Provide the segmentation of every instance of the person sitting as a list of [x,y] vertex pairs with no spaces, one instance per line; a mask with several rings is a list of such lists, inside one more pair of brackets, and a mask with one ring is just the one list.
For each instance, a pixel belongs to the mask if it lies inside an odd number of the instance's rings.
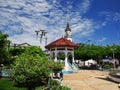
[[63,72],[61,70],[60,75],[60,79],[63,80]]

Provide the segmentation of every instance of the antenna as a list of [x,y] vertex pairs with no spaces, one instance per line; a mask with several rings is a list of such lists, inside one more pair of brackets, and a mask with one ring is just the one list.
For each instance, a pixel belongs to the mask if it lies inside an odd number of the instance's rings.
[[67,13],[66,19],[66,23],[68,23],[69,19],[69,17]]

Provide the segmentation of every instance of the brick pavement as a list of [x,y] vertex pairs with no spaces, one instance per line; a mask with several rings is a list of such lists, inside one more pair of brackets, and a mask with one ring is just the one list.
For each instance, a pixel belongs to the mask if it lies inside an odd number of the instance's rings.
[[101,71],[95,70],[81,70],[77,73],[71,74],[65,74],[63,78],[62,84],[64,85],[68,85],[66,86],[71,87],[72,90],[120,90],[118,87],[118,84],[114,82],[112,82],[108,80],[107,79],[108,72]]

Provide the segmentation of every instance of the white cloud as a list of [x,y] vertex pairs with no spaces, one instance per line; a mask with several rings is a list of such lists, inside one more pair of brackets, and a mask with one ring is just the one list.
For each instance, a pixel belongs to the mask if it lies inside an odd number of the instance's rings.
[[[84,18],[81,15],[81,13],[85,13],[88,11],[90,4],[90,0],[84,0],[78,5],[80,6],[76,8],[79,10],[74,11],[75,8],[71,6],[74,1],[73,2],[67,1],[67,7],[61,5],[60,1],[56,0],[33,0],[1,0],[0,3],[0,20],[1,18],[0,25],[0,30],[1,30],[10,35],[9,39],[13,41],[13,43],[17,43],[26,42],[33,45],[40,45],[39,40],[36,40],[35,35],[35,30],[39,30],[44,29],[48,31],[47,38],[48,36],[48,43],[61,37],[64,35],[64,31],[66,26],[66,17],[69,16],[69,21],[73,34],[77,34],[77,35],[81,34],[81,37],[84,37],[89,35],[94,32],[93,24],[94,24],[91,20]],[[42,43],[41,46],[42,48],[44,45],[44,43]],[[21,29],[23,28],[23,30],[21,33]],[[64,0],[62,1],[65,2]],[[80,38],[79,36],[78,38]],[[68,13],[65,13],[66,12]]]
[[[92,2],[92,0],[79,0],[79,3],[78,0],[74,1],[74,0],[69,4],[68,8],[69,7],[70,7],[68,11],[71,12],[73,8],[73,11],[76,11],[74,12],[75,14],[77,10],[79,14],[85,14],[90,8],[90,6]],[[77,3],[76,3],[72,6],[71,7],[72,3],[76,2],[77,1]],[[71,4],[71,5],[70,6],[70,4]],[[72,9],[71,10],[71,8],[72,8]]]
[[104,37],[99,40],[97,41],[99,42],[103,42],[107,40],[107,39],[108,38]]
[[80,12],[85,13],[87,12],[90,6],[91,1],[90,3],[90,1],[92,0],[83,0],[85,1],[81,3],[79,7],[80,7],[79,10],[80,8]]
[[111,12],[105,11],[101,12],[100,11],[99,15],[104,17],[106,22],[108,23],[113,22],[120,22],[120,12],[116,12],[110,11]]
[[113,19],[115,21],[120,21],[120,13],[116,12],[115,12],[113,16],[114,16]]
[[87,19],[82,19],[81,22],[80,22],[77,24],[72,25],[73,33],[74,34],[79,34],[77,38],[85,37],[86,36],[90,36],[94,31],[93,25],[94,27],[94,25],[92,21]]

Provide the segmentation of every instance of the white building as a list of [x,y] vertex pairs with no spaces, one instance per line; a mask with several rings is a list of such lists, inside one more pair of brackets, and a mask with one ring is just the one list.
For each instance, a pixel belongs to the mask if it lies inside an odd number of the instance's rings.
[[92,59],[88,59],[90,60],[85,61],[85,66],[89,66],[88,67],[92,65],[96,65],[98,63],[94,60]]

